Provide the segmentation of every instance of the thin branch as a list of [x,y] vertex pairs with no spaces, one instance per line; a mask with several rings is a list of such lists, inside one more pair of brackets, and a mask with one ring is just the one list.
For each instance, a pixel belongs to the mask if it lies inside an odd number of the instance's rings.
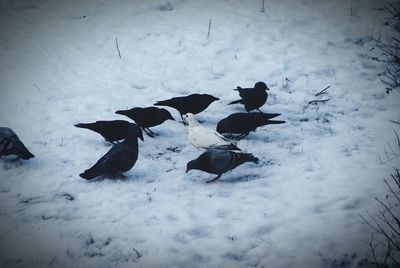
[[399,218],[396,217],[392,212],[390,208],[388,208],[388,206],[382,202],[379,198],[375,197],[375,200],[377,200],[390,214],[396,222],[398,226],[399,230],[400,228],[400,222]]
[[400,122],[391,120],[389,119],[390,122],[400,125]]
[[119,47],[118,42],[117,36],[115,40],[116,40],[116,47],[118,52],[119,58],[123,58],[121,57],[121,53]]
[[393,189],[387,181],[388,180],[384,179],[385,184],[386,184],[392,193],[399,202],[400,204],[400,196],[399,198],[398,194],[395,193]]
[[323,100],[317,100],[309,101],[308,104],[311,104],[324,103],[330,100],[331,99],[327,99]]
[[210,17],[209,22],[208,28],[207,39],[208,39],[210,35],[211,23],[211,22],[212,21]]
[[325,91],[329,89],[331,86],[330,84],[329,86],[328,86],[321,91],[314,95],[316,96],[323,95],[321,94],[326,94]]

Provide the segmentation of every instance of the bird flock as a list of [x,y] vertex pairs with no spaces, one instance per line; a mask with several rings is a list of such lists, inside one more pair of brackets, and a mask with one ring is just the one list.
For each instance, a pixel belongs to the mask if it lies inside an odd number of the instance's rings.
[[[167,120],[175,120],[167,109],[154,106],[164,106],[176,109],[181,116],[183,124],[187,125],[189,142],[198,149],[205,150],[199,157],[188,162],[186,168],[186,173],[192,170],[200,170],[218,176],[206,182],[208,183],[215,182],[225,173],[247,162],[258,163],[258,158],[250,153],[243,153],[232,140],[241,140],[259,127],[271,124],[282,124],[286,121],[272,119],[281,115],[277,113],[264,113],[259,109],[267,102],[269,87],[263,82],[257,82],[253,88],[245,88],[237,87],[240,99],[231,102],[227,105],[239,104],[243,105],[247,113],[234,113],[219,121],[215,130],[204,127],[196,118],[195,115],[205,110],[215,101],[220,99],[208,94],[194,94],[178,97],[156,102],[152,107],[137,107],[127,110],[117,110],[116,114],[124,115],[134,121],[135,123],[122,120],[98,121],[91,123],[77,123],[75,127],[88,129],[98,133],[107,141],[113,144],[112,148],[91,167],[78,175],[86,180],[90,180],[100,176],[113,177],[122,176],[134,166],[138,158],[139,150],[138,138],[144,142],[143,132],[153,138],[158,135],[150,129],[162,124]],[[0,157],[4,156],[13,155],[26,160],[34,157],[11,129],[6,127],[0,127]],[[251,112],[255,110],[259,112]]]

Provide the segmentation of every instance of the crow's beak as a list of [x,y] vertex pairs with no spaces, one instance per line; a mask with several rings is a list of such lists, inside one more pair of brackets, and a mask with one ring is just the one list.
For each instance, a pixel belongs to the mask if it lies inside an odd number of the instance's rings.
[[189,168],[188,170],[187,168],[185,173],[188,173],[189,172]]

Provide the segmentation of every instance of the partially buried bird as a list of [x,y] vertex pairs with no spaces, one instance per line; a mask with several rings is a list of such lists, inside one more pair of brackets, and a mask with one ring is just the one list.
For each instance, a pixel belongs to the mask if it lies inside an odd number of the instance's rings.
[[127,121],[121,120],[113,120],[111,121],[97,121],[93,123],[79,123],[74,126],[81,128],[85,128],[93,131],[98,133],[103,136],[106,141],[113,143],[125,139],[131,126],[136,125]]
[[257,110],[261,112],[259,108],[264,105],[267,100],[268,96],[267,90],[270,90],[264,82],[257,82],[254,87],[255,88],[245,88],[237,87],[237,89],[233,89],[239,91],[239,96],[240,94],[241,99],[229,103],[229,105],[234,104],[242,104],[244,105],[247,112],[249,112],[253,110]]
[[234,113],[223,119],[218,122],[217,127],[217,132],[221,134],[227,134],[225,133],[236,134],[241,134],[236,138],[241,139],[247,136],[251,131],[255,131],[258,127],[271,124],[282,124],[286,121],[278,120],[271,120],[269,119],[274,118],[282,114],[275,113],[277,114],[259,113]]
[[206,182],[209,183],[214,182],[217,180],[226,172],[235,168],[242,164],[247,162],[251,162],[258,163],[258,158],[254,157],[254,155],[247,153],[238,153],[229,151],[221,150],[208,150],[199,156],[198,158],[187,163],[186,173],[190,170],[197,169],[209,173],[218,175],[213,179]]
[[0,127],[0,157],[5,156],[11,155],[15,155],[25,160],[27,160],[34,157],[34,156],[25,146],[14,132],[14,131],[7,127]]
[[86,170],[82,173],[78,175],[87,180],[89,180],[99,176],[117,176],[121,175],[129,170],[133,167],[137,160],[138,156],[138,143],[137,139],[140,138],[143,142],[143,137],[141,129],[135,124],[129,129],[126,139],[120,143],[115,145],[102,157],[90,168]]
[[227,140],[220,134],[213,130],[207,128],[201,125],[196,119],[193,114],[189,113],[183,116],[184,120],[188,123],[188,138],[191,144],[198,148],[207,149],[212,149],[212,148],[228,150],[241,150],[237,147],[231,142]]
[[191,95],[180,97],[176,97],[162,101],[158,101],[153,105],[162,106],[168,106],[178,110],[183,120],[183,115],[188,113],[197,114],[201,112],[207,108],[211,103],[220,99],[208,94],[191,94]]
[[153,131],[148,128],[152,127],[159,125],[163,123],[167,120],[174,120],[174,119],[168,110],[162,108],[154,107],[148,107],[144,108],[136,107],[129,110],[120,110],[115,112],[118,114],[124,115],[135,121],[142,130],[146,132],[146,134],[153,138],[155,135]]

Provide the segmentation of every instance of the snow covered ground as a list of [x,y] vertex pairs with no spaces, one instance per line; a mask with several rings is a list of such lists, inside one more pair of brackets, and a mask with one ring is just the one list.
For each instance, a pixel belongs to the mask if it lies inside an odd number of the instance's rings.
[[[377,52],[371,34],[378,35],[385,15],[380,9],[384,1],[362,0],[321,1],[315,0],[265,0],[266,13],[260,13],[261,1],[220,0],[194,1],[185,0],[119,1],[1,0],[0,5],[0,125],[12,128],[36,157],[26,162],[9,157],[0,159],[0,267],[327,267],[331,266],[352,267],[369,253],[370,230],[357,216],[377,207],[374,196],[382,196],[385,191],[382,178],[390,173],[399,160],[382,163],[377,158],[385,159],[384,150],[393,139],[396,125],[387,120],[399,120],[399,94],[386,95],[378,76],[382,66],[369,57]],[[252,87],[256,81],[265,81],[271,89],[268,103],[261,110],[283,114],[278,119],[288,123],[261,128],[238,143],[240,148],[260,158],[260,164],[246,164],[225,175],[215,185],[204,184],[212,175],[196,171],[185,173],[186,163],[202,153],[188,143],[185,126],[170,120],[152,130],[160,134],[155,139],[147,138],[139,144],[139,159],[125,179],[85,181],[77,175],[94,163],[111,147],[98,134],[73,127],[74,123],[127,118],[113,113],[117,110],[151,105],[156,101],[192,93],[209,93],[222,99],[197,116],[206,127],[215,128],[218,121],[232,113],[245,111],[242,106],[226,106],[231,101],[238,98],[235,86]],[[308,104],[310,100],[329,99],[326,103]],[[327,95],[313,96],[328,85]],[[211,17],[211,32],[207,40],[208,23]],[[179,121],[179,114],[170,108],[174,117]],[[121,54],[120,59],[116,46],[116,37]]]

